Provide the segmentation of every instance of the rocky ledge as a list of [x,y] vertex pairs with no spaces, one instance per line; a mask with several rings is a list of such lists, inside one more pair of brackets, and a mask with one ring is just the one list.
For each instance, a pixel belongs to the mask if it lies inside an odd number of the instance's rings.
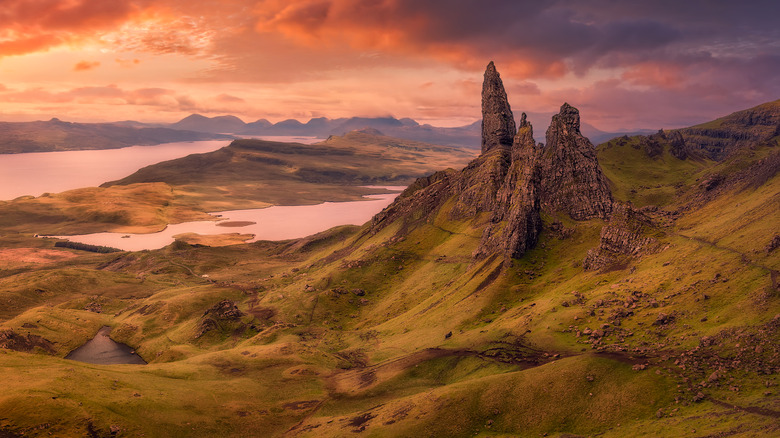
[[583,264],[584,269],[589,270],[607,269],[618,266],[627,261],[629,257],[637,256],[653,252],[658,249],[658,242],[645,234],[654,227],[650,218],[640,211],[635,209],[630,205],[615,203],[613,213],[608,223],[601,229],[599,246],[589,250]]

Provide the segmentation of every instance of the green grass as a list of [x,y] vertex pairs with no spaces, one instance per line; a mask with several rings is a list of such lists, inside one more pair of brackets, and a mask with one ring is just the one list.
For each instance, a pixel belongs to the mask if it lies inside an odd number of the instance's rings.
[[663,206],[673,203],[684,188],[694,184],[703,171],[714,164],[712,161],[689,158],[682,161],[669,153],[669,145],[664,145],[664,152],[660,155],[650,158],[639,145],[639,137],[632,137],[627,141],[614,139],[599,146],[597,152],[599,163],[611,183],[610,187],[616,199],[625,202],[629,201],[636,206],[654,205]]
[[[597,245],[603,222],[544,216],[545,228],[536,247],[506,267],[500,257],[474,261],[471,256],[480,242],[486,214],[451,220],[452,199],[432,217],[404,228],[398,221],[371,235],[370,226],[337,228],[302,240],[199,248],[180,242],[158,251],[101,255],[56,248],[69,256],[45,261],[13,261],[0,266],[0,328],[55,341],[56,355],[30,354],[0,349],[0,375],[6,383],[0,399],[0,428],[31,436],[84,436],[91,426],[106,435],[113,424],[129,436],[346,436],[358,433],[369,436],[559,436],[564,434],[616,436],[701,436],[721,433],[760,436],[778,432],[772,418],[731,410],[710,401],[692,403],[698,384],[714,371],[706,363],[701,370],[681,369],[673,363],[683,352],[695,350],[703,336],[763,331],[780,311],[780,295],[773,289],[768,269],[778,269],[778,253],[763,250],[776,229],[779,181],[776,176],[755,187],[731,186],[683,213],[676,223],[652,230],[659,251],[627,259],[625,265],[606,271],[584,272],[581,264],[588,250]],[[621,200],[678,208],[697,194],[699,180],[715,172],[733,176],[773,151],[768,146],[720,164],[675,159],[667,152],[653,161],[629,144],[600,148],[599,157]],[[93,335],[101,325],[112,325],[114,338],[135,348],[150,364],[145,366],[98,366],[65,361],[61,357]],[[700,387],[710,397],[743,406],[779,410],[776,398],[762,395],[778,376],[750,371],[733,371],[724,386]],[[207,309],[224,299],[232,300],[245,315],[234,321],[220,321],[218,329],[200,338],[195,337]],[[16,232],[0,236],[4,248],[54,250],[52,243]],[[64,194],[47,203],[87,202],[100,192]],[[733,339],[726,337],[713,351],[730,359],[740,351]],[[561,239],[548,228],[557,219],[572,233]],[[124,191],[147,190],[141,185],[103,189]],[[604,330],[604,336],[596,343],[585,332]],[[94,302],[102,307],[101,314],[84,310]],[[661,313],[674,316],[668,323],[656,324]],[[727,389],[736,382],[741,391]]]

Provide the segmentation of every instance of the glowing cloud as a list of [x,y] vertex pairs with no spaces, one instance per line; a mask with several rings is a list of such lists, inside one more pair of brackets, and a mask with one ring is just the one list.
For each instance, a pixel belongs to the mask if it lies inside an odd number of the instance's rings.
[[75,71],[88,71],[96,68],[100,66],[100,62],[92,61],[81,61],[76,64],[75,65],[73,69]]
[[[689,0],[684,2],[596,1],[558,0],[553,2],[458,0],[199,0],[3,0],[0,10],[0,58],[6,90],[1,90],[0,111],[7,115],[17,111],[64,111],[59,116],[171,119],[186,116],[188,111],[234,112],[246,119],[390,114],[447,124],[470,123],[478,118],[479,80],[487,61],[496,61],[516,110],[541,113],[556,111],[563,100],[581,107],[583,116],[603,129],[630,127],[666,127],[700,121],[780,97],[780,28],[775,24],[780,7],[776,1]],[[73,90],[111,87],[114,83],[119,95],[97,99]]]

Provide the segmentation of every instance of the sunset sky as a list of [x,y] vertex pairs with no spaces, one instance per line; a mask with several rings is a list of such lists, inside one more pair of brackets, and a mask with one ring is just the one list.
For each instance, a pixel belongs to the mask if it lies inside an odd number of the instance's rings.
[[674,1],[367,0],[0,0],[0,120],[13,121],[58,118],[71,121],[109,121],[130,119],[148,122],[173,122],[193,112],[211,116],[233,113],[248,122],[265,117],[273,122],[288,118],[382,116],[409,117],[439,126],[462,126],[479,119],[482,72],[492,59],[503,77],[513,109],[538,114],[553,113],[565,100],[580,109],[583,119],[601,129],[680,127],[780,98],[780,1]]

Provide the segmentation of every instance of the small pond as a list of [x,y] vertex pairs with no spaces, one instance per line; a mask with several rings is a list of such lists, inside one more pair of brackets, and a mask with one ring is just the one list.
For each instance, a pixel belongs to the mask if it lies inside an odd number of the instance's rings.
[[94,338],[90,340],[80,347],[70,352],[65,359],[94,364],[147,364],[132,348],[124,344],[113,341],[109,336],[111,328],[107,326],[103,326],[97,333]]

